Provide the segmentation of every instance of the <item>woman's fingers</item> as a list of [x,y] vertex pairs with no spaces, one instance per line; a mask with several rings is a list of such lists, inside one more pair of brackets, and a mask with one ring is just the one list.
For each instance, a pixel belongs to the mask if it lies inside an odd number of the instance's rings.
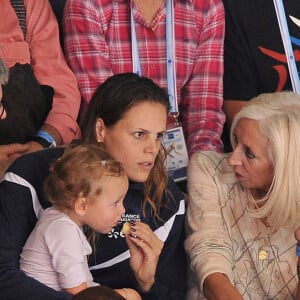
[[[156,251],[161,252],[164,243],[159,239],[148,225],[144,223],[140,222],[136,222],[131,224],[131,237],[136,238],[140,241],[148,245],[149,248]],[[136,243],[141,246],[143,245],[140,243]]]

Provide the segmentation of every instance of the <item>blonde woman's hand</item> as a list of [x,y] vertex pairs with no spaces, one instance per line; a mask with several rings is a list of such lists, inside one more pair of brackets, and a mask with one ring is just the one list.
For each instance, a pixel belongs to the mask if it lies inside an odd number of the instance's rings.
[[131,223],[131,235],[126,235],[126,239],[129,249],[131,255],[130,260],[130,265],[141,288],[145,292],[150,290],[153,285],[155,280],[155,276],[159,257],[163,248],[164,244],[155,234],[147,224],[140,222]]

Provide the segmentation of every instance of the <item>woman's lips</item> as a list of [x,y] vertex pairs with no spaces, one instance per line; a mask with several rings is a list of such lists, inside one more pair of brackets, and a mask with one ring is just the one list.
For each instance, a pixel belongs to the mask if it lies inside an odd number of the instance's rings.
[[138,163],[139,166],[143,168],[148,170],[152,168],[153,167],[153,163],[151,162],[141,162],[143,163]]
[[237,172],[235,172],[235,175],[237,179],[241,180],[245,178],[244,176]]

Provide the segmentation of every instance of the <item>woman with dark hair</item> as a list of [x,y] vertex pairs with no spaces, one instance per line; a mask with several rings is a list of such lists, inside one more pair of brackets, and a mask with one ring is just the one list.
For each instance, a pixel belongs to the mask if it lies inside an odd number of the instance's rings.
[[[107,234],[98,234],[95,239],[94,251],[90,258],[90,269],[95,281],[115,289],[124,286],[137,290],[144,300],[184,299],[186,287],[186,263],[183,245],[184,233],[184,218],[185,208],[183,195],[172,180],[168,178],[164,169],[165,151],[161,143],[166,127],[169,104],[167,94],[150,79],[131,73],[126,73],[113,76],[105,81],[94,94],[82,123],[82,144],[101,144],[112,157],[122,163],[129,180],[129,189],[124,200],[125,213],[122,215],[121,222]],[[52,290],[22,273],[18,268],[19,255],[25,242],[41,212],[50,205],[44,198],[41,185],[48,172],[50,163],[62,155],[64,148],[54,148],[24,156],[17,160],[5,175],[4,180],[0,185],[0,237],[7,242],[0,245],[0,299],[32,299],[36,297],[43,299],[69,299],[70,295]],[[129,222],[132,230],[129,237],[120,230],[125,222]],[[134,243],[130,236],[134,238]]]

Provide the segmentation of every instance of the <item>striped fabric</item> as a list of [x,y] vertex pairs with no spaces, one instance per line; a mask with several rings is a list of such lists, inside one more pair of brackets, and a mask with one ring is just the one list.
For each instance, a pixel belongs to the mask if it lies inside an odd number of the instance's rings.
[[24,5],[24,1],[22,0],[11,0],[11,3],[17,15],[19,20],[19,24],[23,32],[24,36],[24,40],[26,40],[26,10]]

